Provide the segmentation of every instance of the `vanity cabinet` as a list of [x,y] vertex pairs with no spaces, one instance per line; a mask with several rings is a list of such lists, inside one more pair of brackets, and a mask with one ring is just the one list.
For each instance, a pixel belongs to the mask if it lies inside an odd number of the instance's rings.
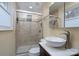
[[40,49],[40,56],[50,56],[50,55],[39,43]]
[[[64,52],[59,55],[56,55],[55,52],[53,49],[49,49],[51,50],[49,53],[48,49],[44,48],[44,46],[43,46],[40,44],[39,43],[40,49],[40,56],[63,56],[63,55],[66,56],[79,56],[79,53],[74,53],[74,51],[71,51],[75,54],[71,54],[71,53],[67,55],[68,54],[64,54]],[[50,52],[51,52],[51,53],[50,54]],[[57,53],[57,52],[56,51],[56,53]],[[69,53],[69,52],[68,51],[68,53]],[[55,54],[55,55],[54,55],[54,54]]]

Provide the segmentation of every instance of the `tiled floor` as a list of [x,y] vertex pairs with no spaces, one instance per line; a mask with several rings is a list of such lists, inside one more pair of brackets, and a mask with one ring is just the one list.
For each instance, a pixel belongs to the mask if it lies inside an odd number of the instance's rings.
[[18,54],[16,55],[19,56],[29,56],[27,52],[26,53]]
[[32,44],[34,45],[30,45],[22,46],[18,48],[17,47],[16,55],[19,56],[28,56],[29,54],[28,55],[28,50],[32,48],[33,47],[37,47],[39,45],[37,44]]

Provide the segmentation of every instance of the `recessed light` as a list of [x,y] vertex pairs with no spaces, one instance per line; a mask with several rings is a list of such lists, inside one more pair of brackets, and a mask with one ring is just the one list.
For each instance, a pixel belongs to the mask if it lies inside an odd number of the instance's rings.
[[31,9],[34,7],[30,6],[28,7]]

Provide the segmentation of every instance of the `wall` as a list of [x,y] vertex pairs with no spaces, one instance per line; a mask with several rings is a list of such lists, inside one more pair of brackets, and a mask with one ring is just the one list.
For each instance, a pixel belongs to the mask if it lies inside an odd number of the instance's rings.
[[[4,56],[11,56],[15,55],[15,50],[16,52],[15,45],[15,29],[14,30],[6,31],[0,31],[0,57],[1,55]],[[14,3],[10,3],[12,4],[10,5],[12,10],[10,11],[12,11],[11,14],[11,15],[14,25],[15,28],[15,16],[16,16],[15,11],[15,7]]]
[[[49,9],[50,3],[46,3],[43,7],[42,11],[43,9],[42,14],[43,14],[42,18],[44,18],[42,21],[43,25],[42,29],[43,27],[43,37],[45,37],[50,36],[50,32],[49,25]],[[46,18],[46,16],[47,16],[47,17]]]
[[[61,29],[53,29],[49,27],[49,17],[45,17],[46,16],[49,15],[49,6],[50,6],[50,3],[46,3],[46,5],[45,6],[43,6],[43,12],[42,13],[43,13],[43,17],[42,18],[44,18],[44,20],[42,20],[42,23],[43,23],[43,37],[47,37],[47,36],[58,36],[59,34],[63,32]],[[57,13],[58,11],[55,12],[54,14],[57,16],[58,16],[58,13]],[[44,18],[45,17],[45,18]]]
[[[58,20],[59,22],[59,26],[62,27],[62,28],[53,29],[49,28],[49,20],[50,19],[46,18],[48,20],[44,20],[42,21],[43,23],[43,37],[52,36],[57,36],[62,33],[63,33],[65,29],[66,30],[70,31],[71,35],[70,34],[71,42],[71,47],[75,48],[79,48],[79,28],[71,28],[67,29],[63,28],[63,22],[64,16],[64,7],[63,9],[64,6],[64,5],[60,7],[59,8],[59,9],[54,12],[54,15],[58,16],[60,19]],[[49,12],[49,7],[50,3],[48,4],[47,5],[43,7],[43,18],[46,14],[47,16]],[[71,2],[70,5],[72,4],[73,5]]]

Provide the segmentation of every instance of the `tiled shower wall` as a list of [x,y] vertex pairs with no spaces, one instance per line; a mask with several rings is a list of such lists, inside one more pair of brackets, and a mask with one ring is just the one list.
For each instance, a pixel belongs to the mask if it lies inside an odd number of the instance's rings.
[[[18,48],[20,46],[30,45],[37,44],[42,37],[42,31],[40,33],[40,30],[42,30],[41,26],[42,25],[38,22],[28,22],[24,20],[26,19],[22,18],[20,19],[19,17],[19,20],[17,24],[16,32],[17,44]],[[33,18],[34,20],[34,17]],[[37,18],[37,20],[38,20],[38,19]]]

